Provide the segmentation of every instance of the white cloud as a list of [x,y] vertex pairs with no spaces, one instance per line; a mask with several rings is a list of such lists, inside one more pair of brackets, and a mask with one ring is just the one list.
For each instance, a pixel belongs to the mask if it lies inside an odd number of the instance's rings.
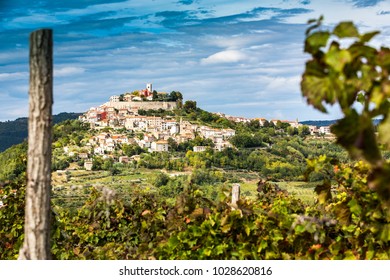
[[54,69],[54,76],[59,77],[75,75],[84,73],[85,71],[85,69],[80,67],[62,67],[64,68]]
[[266,79],[266,83],[267,85],[265,89],[266,91],[276,90],[280,92],[289,91],[299,91],[299,85],[301,78],[300,76],[294,76],[292,77],[265,77],[262,79]]
[[28,77],[29,73],[27,72],[16,72],[14,73],[0,73],[0,81],[7,81],[11,80],[26,79]]
[[245,54],[237,50],[228,50],[220,52],[219,52],[209,56],[210,57],[205,58],[201,60],[201,64],[210,64],[231,63],[236,63],[244,60],[248,57]]

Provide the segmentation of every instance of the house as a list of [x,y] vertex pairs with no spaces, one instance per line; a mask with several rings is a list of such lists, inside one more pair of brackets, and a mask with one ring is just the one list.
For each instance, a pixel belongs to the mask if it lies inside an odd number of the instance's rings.
[[79,159],[88,159],[89,158],[87,153],[79,153],[78,156]]
[[109,152],[113,152],[115,149],[115,144],[113,142],[109,142],[109,144],[108,142],[104,148],[105,150]]
[[214,149],[220,151],[221,151],[226,148],[231,148],[233,147],[231,143],[226,141],[222,142],[215,143],[215,145]]
[[151,151],[161,152],[166,151],[168,151],[168,141],[164,140],[157,140],[159,141],[152,142],[151,145]]
[[138,161],[142,158],[141,157],[140,155],[134,155],[130,157],[131,160]]
[[103,155],[104,154],[104,150],[103,147],[95,147],[94,150],[94,154],[97,155]]
[[260,126],[264,126],[266,122],[269,122],[264,118],[259,118],[257,119],[259,122]]
[[110,102],[119,102],[120,96],[115,95],[113,96],[110,97]]
[[281,121],[279,120],[273,119],[275,120],[272,120],[269,122],[276,126],[278,123],[279,122]]
[[119,158],[119,162],[122,163],[128,163],[129,161],[129,157],[127,156],[120,156]]
[[322,126],[320,127],[319,128],[319,133],[321,134],[325,134],[327,135],[332,134],[330,130],[330,126]]
[[316,135],[314,134],[318,133],[318,129],[317,126],[309,125],[308,128],[309,126],[309,130],[311,135]]
[[294,121],[282,121],[289,124],[290,124],[290,126],[294,128],[297,128],[303,125],[301,124],[299,124],[298,120]]
[[235,136],[235,130],[231,129],[223,129],[222,132],[223,137],[226,138],[230,137]]
[[93,162],[91,161],[86,161],[85,160],[84,165],[85,170],[90,171],[91,171],[93,166]]
[[205,150],[209,147],[207,146],[194,146],[193,149],[194,152],[202,152],[207,151]]

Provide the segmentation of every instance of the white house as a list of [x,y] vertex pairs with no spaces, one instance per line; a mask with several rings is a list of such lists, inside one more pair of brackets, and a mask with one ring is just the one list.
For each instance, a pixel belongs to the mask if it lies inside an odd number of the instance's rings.
[[84,167],[87,171],[91,171],[93,166],[93,162],[91,161],[85,161],[84,163]]
[[119,102],[119,99],[120,97],[116,95],[110,97],[110,102]]
[[319,133],[324,134],[331,134],[330,127],[331,126],[321,126],[319,129]]
[[194,146],[193,149],[194,152],[202,152],[207,151],[205,150],[209,147],[205,146]]
[[168,151],[168,141],[164,140],[159,140],[155,142],[152,142],[151,145],[151,151],[161,152],[166,151]]

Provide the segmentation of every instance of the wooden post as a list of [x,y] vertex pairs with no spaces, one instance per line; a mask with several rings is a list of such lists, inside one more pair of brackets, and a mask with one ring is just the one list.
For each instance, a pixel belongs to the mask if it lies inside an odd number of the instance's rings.
[[237,202],[240,198],[240,184],[233,184],[232,189],[232,199],[231,204],[233,208],[237,208]]
[[28,150],[27,175],[27,184],[26,195],[24,241],[19,253],[19,259],[50,259],[50,210],[51,176],[52,136],[52,115],[53,93],[53,53],[52,30],[46,29],[41,29],[30,34],[30,77],[29,100]]

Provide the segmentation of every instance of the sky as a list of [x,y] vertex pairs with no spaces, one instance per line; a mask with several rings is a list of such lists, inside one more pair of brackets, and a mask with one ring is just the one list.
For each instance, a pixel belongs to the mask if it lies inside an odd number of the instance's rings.
[[105,102],[112,96],[145,88],[147,83],[152,83],[155,90],[163,92],[180,91],[186,100],[195,100],[200,108],[212,112],[219,112],[240,117],[291,120],[314,120],[335,119],[341,116],[337,106],[330,108],[328,114],[321,113],[308,106],[300,91],[300,82],[305,63],[309,57],[303,51],[304,36],[308,20],[323,15],[325,27],[331,28],[339,22],[353,20],[362,32],[378,30],[382,33],[372,42],[376,46],[390,46],[390,0],[278,0],[274,1],[248,0],[86,0],[0,0],[0,122],[28,116],[29,44],[29,33],[41,28],[52,28],[54,33],[54,98],[53,113],[68,112],[84,112]]

